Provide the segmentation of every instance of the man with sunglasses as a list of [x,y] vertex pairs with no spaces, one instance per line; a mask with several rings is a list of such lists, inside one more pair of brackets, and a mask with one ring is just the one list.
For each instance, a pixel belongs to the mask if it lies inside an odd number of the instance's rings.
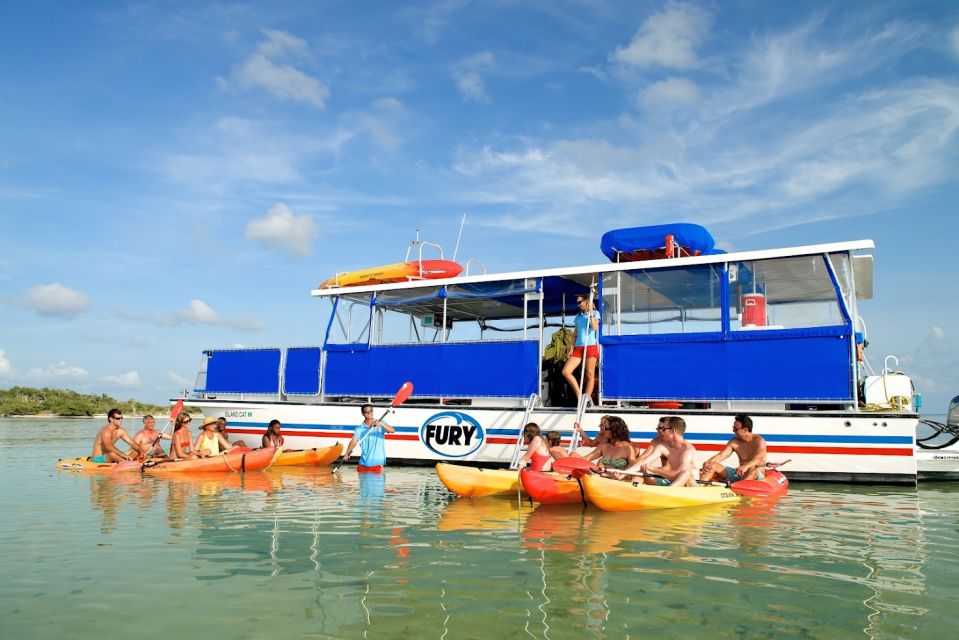
[[670,416],[665,423],[657,427],[657,437],[637,460],[625,471],[638,471],[649,475],[644,478],[644,484],[666,486],[695,486],[695,471],[694,458],[696,451],[694,446],[685,440],[684,435],[686,427],[685,421],[677,416]]
[[380,472],[386,463],[385,444],[385,432],[394,433],[395,429],[384,421],[378,420],[374,421],[372,405],[366,404],[361,407],[364,422],[355,429],[354,434],[345,451],[343,461],[349,458],[354,448],[362,441],[362,453],[357,467],[358,471]]
[[[108,423],[99,430],[94,440],[92,456],[89,461],[98,463],[119,462],[138,459],[141,455],[141,449],[123,428],[122,423],[123,417],[120,409],[114,408],[108,412]],[[122,440],[130,445],[130,452],[124,453],[115,447],[116,440]]]
[[[732,429],[735,436],[728,441],[724,449],[704,463],[701,470],[700,480],[705,481],[717,480],[731,483],[741,480],[757,480],[763,478],[766,461],[766,443],[763,437],[752,433],[753,423],[750,417],[745,415],[735,415]],[[734,451],[737,455],[740,465],[735,468],[720,464],[731,456]]]

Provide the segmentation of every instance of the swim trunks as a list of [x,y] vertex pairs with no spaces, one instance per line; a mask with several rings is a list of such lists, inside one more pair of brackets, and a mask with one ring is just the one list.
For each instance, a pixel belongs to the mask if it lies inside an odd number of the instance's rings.
[[[730,483],[737,482],[743,479],[736,473],[736,468],[725,466],[727,477],[727,482]],[[764,473],[760,470],[758,475],[756,479],[760,480],[764,479]]]
[[90,461],[96,463],[106,463],[110,462],[109,458],[107,454],[102,454],[91,458]]
[[657,486],[669,486],[671,485],[671,481],[669,479],[663,478],[655,478]]

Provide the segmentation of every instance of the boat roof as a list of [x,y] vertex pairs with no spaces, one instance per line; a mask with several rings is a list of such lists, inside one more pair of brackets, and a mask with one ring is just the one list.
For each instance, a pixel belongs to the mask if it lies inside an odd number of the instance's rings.
[[721,254],[651,260],[638,262],[610,263],[487,274],[449,278],[335,288],[313,289],[310,294],[315,297],[331,297],[381,291],[387,291],[459,284],[469,284],[554,276],[563,277],[577,282],[588,288],[595,274],[641,269],[673,268],[678,267],[780,258],[875,249],[875,244],[871,239],[783,248],[726,253]]

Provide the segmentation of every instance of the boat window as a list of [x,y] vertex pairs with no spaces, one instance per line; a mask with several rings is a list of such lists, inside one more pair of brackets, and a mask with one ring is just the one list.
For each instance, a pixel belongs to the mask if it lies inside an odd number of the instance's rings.
[[603,278],[603,335],[650,335],[716,332],[722,331],[721,270],[716,264],[684,268],[647,270],[643,269],[606,273]]
[[368,344],[370,339],[371,294],[352,294],[348,296],[341,296],[335,301],[333,315],[327,340],[327,344]]
[[[822,254],[755,261],[729,263],[730,301],[730,328],[736,330],[789,329],[840,325],[844,322],[834,287]],[[841,267],[837,272],[840,283],[846,280],[845,288],[848,292],[848,264],[840,260],[832,263]]]

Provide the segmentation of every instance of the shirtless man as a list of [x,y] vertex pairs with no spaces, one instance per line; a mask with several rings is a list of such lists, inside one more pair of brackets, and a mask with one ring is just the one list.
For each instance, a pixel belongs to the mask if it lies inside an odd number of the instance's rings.
[[695,486],[694,446],[683,438],[686,427],[684,419],[673,415],[664,424],[657,427],[659,443],[654,441],[627,471],[637,471],[658,476],[643,478],[646,484],[654,485]]
[[[715,479],[730,483],[742,480],[763,479],[766,462],[766,443],[763,437],[752,433],[753,423],[750,417],[745,415],[738,415],[734,417],[733,429],[734,437],[728,441],[723,450],[705,462],[702,466],[700,480],[707,481]],[[734,452],[738,455],[739,466],[735,468],[722,465],[722,461],[728,458]]]
[[[137,459],[140,454],[140,448],[121,426],[123,418],[121,411],[114,407],[108,413],[108,423],[98,431],[94,441],[91,461],[99,463],[128,461]],[[130,452],[124,453],[117,449],[114,443],[118,440],[122,440],[130,445]]]
[[165,457],[166,454],[159,442],[160,438],[169,440],[170,436],[155,429],[155,418],[151,415],[147,415],[143,417],[143,429],[134,436],[134,441],[142,452],[149,457]]

